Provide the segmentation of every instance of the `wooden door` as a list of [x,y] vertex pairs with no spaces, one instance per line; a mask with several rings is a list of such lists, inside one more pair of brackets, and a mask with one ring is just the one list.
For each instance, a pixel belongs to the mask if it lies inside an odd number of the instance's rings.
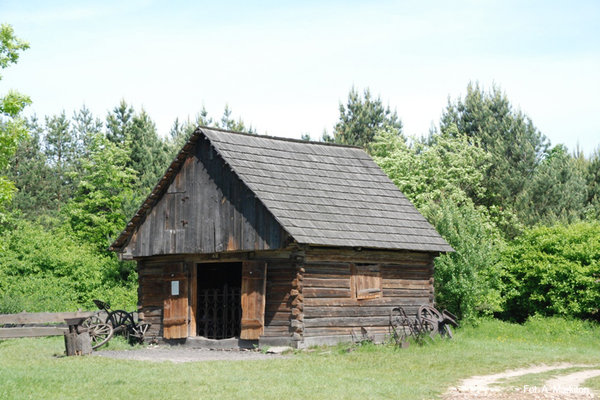
[[188,281],[185,276],[181,275],[166,281],[166,291],[163,306],[163,338],[168,339],[173,339],[186,338],[188,335]]
[[266,262],[243,262],[242,267],[241,300],[242,314],[240,339],[256,340],[263,334],[264,328],[265,297],[266,287]]

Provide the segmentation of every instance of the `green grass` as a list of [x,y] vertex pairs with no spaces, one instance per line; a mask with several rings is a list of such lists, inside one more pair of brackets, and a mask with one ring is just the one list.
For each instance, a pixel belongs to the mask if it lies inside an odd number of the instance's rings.
[[[107,359],[100,357],[69,357],[55,356],[64,352],[64,343],[61,337],[0,341],[0,399],[105,399],[109,398],[178,399],[270,399],[293,398],[328,399],[427,399],[436,397],[463,378],[477,374],[492,373],[533,364],[567,362],[597,364],[600,357],[600,327],[578,321],[535,318],[523,326],[495,321],[485,321],[476,327],[467,327],[457,330],[454,341],[441,341],[421,347],[413,345],[407,349],[396,349],[392,346],[362,345],[350,349],[348,345],[314,349],[308,352],[298,352],[287,359],[225,362],[221,361],[176,364],[169,362],[158,363]],[[118,348],[127,347],[117,343]]]

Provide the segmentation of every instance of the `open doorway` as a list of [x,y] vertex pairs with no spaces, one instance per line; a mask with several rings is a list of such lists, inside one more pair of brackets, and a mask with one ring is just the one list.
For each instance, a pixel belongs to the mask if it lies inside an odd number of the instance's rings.
[[241,301],[242,262],[231,262],[227,263],[198,263],[197,286],[198,299],[197,306],[197,335],[211,339],[222,339],[240,336],[242,312]]

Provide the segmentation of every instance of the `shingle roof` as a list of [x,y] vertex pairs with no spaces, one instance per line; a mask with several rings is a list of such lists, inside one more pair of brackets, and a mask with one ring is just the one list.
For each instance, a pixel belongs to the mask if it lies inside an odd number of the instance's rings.
[[[199,128],[192,139],[197,140],[197,135],[205,135],[217,151],[237,175],[255,194],[280,224],[298,243],[325,246],[339,246],[444,252],[453,250],[375,163],[361,148],[246,134],[207,128]],[[110,248],[120,248],[129,240],[127,232],[134,223],[130,224]]]

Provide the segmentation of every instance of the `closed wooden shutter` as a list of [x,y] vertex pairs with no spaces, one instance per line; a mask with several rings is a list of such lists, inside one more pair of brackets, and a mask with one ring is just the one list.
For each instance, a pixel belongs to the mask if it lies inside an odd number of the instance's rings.
[[354,268],[355,272],[354,281],[355,296],[358,300],[382,297],[381,278],[379,266],[375,264],[356,264]]
[[173,339],[186,338],[188,335],[188,282],[186,276],[182,275],[166,280],[166,292],[165,299],[163,303],[163,338],[168,339]]
[[266,262],[243,262],[242,269],[241,300],[242,314],[240,339],[257,340],[263,334],[264,328],[265,297],[266,287]]

